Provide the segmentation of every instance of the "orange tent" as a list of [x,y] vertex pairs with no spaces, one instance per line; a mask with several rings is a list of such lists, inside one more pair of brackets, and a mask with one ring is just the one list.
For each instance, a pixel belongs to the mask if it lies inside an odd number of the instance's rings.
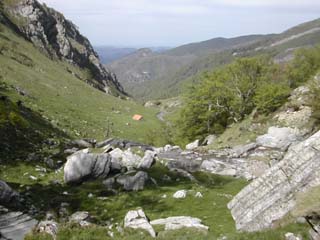
[[138,121],[142,120],[143,118],[143,116],[138,114],[135,114],[132,118],[133,120]]

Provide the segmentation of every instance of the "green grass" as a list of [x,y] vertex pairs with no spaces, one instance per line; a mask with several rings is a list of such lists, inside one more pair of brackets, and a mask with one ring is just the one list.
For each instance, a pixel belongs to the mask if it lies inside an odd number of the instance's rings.
[[[160,239],[215,239],[220,236],[228,236],[228,239],[282,239],[287,231],[304,234],[308,228],[304,225],[290,225],[274,230],[258,233],[238,233],[231,215],[226,206],[230,199],[248,183],[244,180],[218,176],[204,173],[194,173],[199,183],[191,182],[169,171],[159,163],[149,170],[149,175],[156,179],[158,185],[148,184],[145,190],[137,192],[126,192],[120,191],[117,195],[107,191],[99,181],[92,181],[79,186],[68,187],[63,184],[59,185],[49,184],[52,179],[62,180],[62,173],[49,172],[46,176],[41,178],[31,165],[22,164],[14,167],[1,167],[0,178],[5,180],[23,193],[27,192],[31,193],[26,199],[40,210],[39,219],[43,218],[46,211],[50,211],[58,215],[58,210],[61,203],[66,202],[70,204],[70,213],[77,211],[89,211],[99,226],[95,227],[82,229],[69,225],[62,225],[58,235],[58,239],[111,239],[107,234],[108,230],[105,226],[111,223],[122,226],[125,214],[130,210],[142,207],[150,220],[164,217],[185,215],[199,218],[210,228],[208,233],[200,232],[192,229],[164,232],[161,227],[156,227]],[[113,226],[112,230],[115,234],[115,239],[151,239],[148,234],[137,231],[126,230],[120,235]],[[182,189],[189,190],[186,199],[175,199],[171,196],[177,191]],[[46,235],[30,234],[27,239],[50,239]],[[24,172],[28,172],[39,178],[39,181],[34,181],[23,175]],[[171,177],[172,181],[168,182],[161,179],[165,174]],[[195,198],[195,193],[199,191],[203,194],[203,198]],[[94,198],[88,198],[89,193],[93,194]],[[63,195],[64,191],[68,191],[68,195]],[[164,199],[163,195],[168,195]]]
[[[6,93],[13,102],[21,100],[25,106],[30,107],[34,112],[41,113],[42,117],[47,120],[54,126],[64,131],[71,137],[92,137],[100,140],[105,139],[109,128],[109,136],[119,137],[142,142],[148,142],[151,134],[154,143],[160,145],[164,144],[160,135],[156,132],[162,128],[161,122],[156,117],[157,110],[152,109],[148,109],[130,100],[126,101],[103,93],[86,84],[84,81],[90,77],[87,71],[61,61],[55,61],[50,59],[41,53],[31,44],[18,36],[6,27],[2,25],[3,30],[0,34],[0,80],[6,83],[9,87]],[[21,96],[14,91],[14,87],[18,87],[24,90],[28,96]],[[145,118],[141,121],[133,121],[131,117],[135,114],[141,114]]]

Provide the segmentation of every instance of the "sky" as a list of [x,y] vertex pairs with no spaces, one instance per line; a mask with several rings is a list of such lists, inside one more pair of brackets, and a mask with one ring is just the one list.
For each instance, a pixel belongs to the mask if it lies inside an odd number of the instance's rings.
[[279,33],[293,26],[313,19],[320,18],[320,0],[315,0],[39,0],[63,13],[65,17],[74,22],[79,28],[81,33],[87,37],[94,46],[141,47],[178,46],[183,44],[202,41],[218,37],[232,37],[253,34]]

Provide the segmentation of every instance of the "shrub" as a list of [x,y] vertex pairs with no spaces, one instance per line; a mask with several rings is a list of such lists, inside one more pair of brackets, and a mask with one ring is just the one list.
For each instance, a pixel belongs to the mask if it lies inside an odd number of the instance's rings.
[[257,108],[258,111],[262,113],[269,113],[274,111],[282,105],[282,104],[286,102],[288,96],[290,95],[290,91],[291,91],[290,87],[284,84],[263,84],[257,91],[255,96],[254,97],[254,103]]
[[23,128],[27,128],[29,127],[29,123],[22,117],[21,116],[14,112],[10,112],[8,117],[10,124],[16,127]]

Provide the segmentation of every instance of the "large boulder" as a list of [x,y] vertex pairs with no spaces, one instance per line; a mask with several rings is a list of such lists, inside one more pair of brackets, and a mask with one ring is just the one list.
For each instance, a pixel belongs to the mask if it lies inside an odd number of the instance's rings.
[[128,174],[120,176],[116,178],[116,182],[121,185],[122,185],[125,190],[130,191],[136,191],[143,190],[147,180],[149,178],[147,173],[142,171],[138,171],[134,176],[132,176]]
[[299,140],[299,134],[297,130],[290,128],[284,127],[286,128],[270,127],[267,134],[260,136],[256,139],[257,144],[263,147],[270,148],[275,148],[283,150],[287,150],[290,145],[295,142]]
[[69,217],[69,222],[73,223],[77,223],[78,224],[82,227],[84,226],[88,226],[91,225],[90,220],[91,218],[88,212],[84,211],[78,211],[74,213]]
[[187,144],[185,148],[187,149],[185,150],[193,150],[199,147],[200,141],[201,140],[195,140],[194,142]]
[[187,216],[178,216],[176,217],[169,217],[167,218],[154,220],[149,223],[152,225],[165,225],[165,230],[175,230],[183,228],[194,228],[200,230],[208,231],[209,227],[202,224],[202,220],[198,218],[195,218]]
[[282,218],[296,206],[296,193],[306,191],[316,186],[320,185],[320,131],[315,134],[306,140],[290,147],[283,160],[273,166],[269,169],[260,177],[255,180],[234,197],[228,206],[236,223],[237,230],[252,231],[257,231],[268,228],[273,226],[273,223]]
[[152,226],[150,225],[149,221],[144,212],[142,209],[138,209],[136,210],[132,210],[127,213],[124,220],[124,227],[127,228],[137,229],[141,229],[148,232],[152,237],[156,237],[156,234]]
[[95,154],[77,153],[79,154],[74,154],[68,157],[64,169],[64,180],[66,184],[73,183],[79,183],[83,182],[86,178],[106,178],[111,169],[111,156],[108,154]]
[[6,206],[11,206],[16,205],[19,201],[19,193],[15,191],[5,182],[1,180],[0,181],[0,204]]
[[214,143],[216,141],[217,137],[216,135],[208,135],[204,140],[202,144],[203,145],[210,145]]
[[38,221],[27,215],[21,212],[10,212],[8,211],[4,213],[0,211],[0,220],[1,232],[0,239],[6,239],[23,240],[26,234],[30,233],[35,226],[37,225]]
[[140,162],[138,166],[139,169],[149,169],[155,162],[156,152],[148,150],[145,153],[144,157],[140,160]]
[[116,148],[110,152],[111,157],[112,155],[113,162],[117,162],[121,167],[129,169],[148,169],[154,164],[156,155],[157,155],[155,151],[146,150],[146,151],[143,157],[141,157],[138,155],[132,152],[130,148],[124,151],[118,148]]

